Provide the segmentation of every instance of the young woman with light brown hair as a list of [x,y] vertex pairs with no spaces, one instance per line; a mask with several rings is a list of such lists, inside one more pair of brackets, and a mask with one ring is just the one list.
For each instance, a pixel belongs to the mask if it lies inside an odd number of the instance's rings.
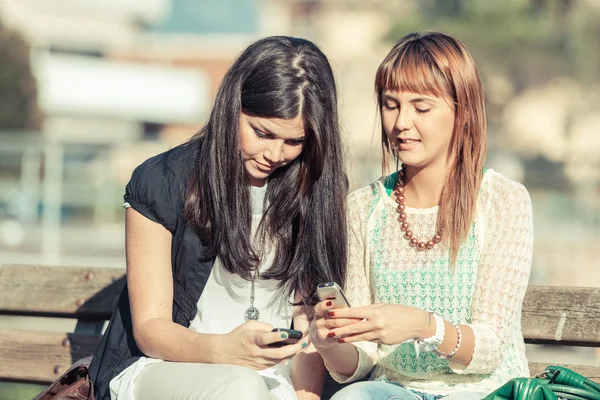
[[348,268],[345,291],[352,308],[333,309],[330,301],[319,302],[311,328],[311,338],[334,378],[341,382],[349,382],[370,375],[371,381],[353,384],[337,393],[333,399],[480,399],[510,379],[529,374],[520,322],[522,301],[527,287],[531,264],[533,239],[531,200],[527,191],[522,185],[483,167],[486,148],[486,130],[483,91],[475,65],[467,49],[456,39],[443,33],[426,32],[407,35],[394,46],[377,71],[375,85],[382,124],[383,165],[385,170],[391,157],[395,160],[396,172],[352,193],[348,199]]

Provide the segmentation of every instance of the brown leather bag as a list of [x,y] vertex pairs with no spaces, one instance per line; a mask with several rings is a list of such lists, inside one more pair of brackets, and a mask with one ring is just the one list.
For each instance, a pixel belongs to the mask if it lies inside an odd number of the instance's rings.
[[45,390],[31,400],[84,400],[95,400],[94,393],[93,384],[89,377],[88,369],[91,362],[92,356],[90,356],[77,361],[62,375],[58,378]]

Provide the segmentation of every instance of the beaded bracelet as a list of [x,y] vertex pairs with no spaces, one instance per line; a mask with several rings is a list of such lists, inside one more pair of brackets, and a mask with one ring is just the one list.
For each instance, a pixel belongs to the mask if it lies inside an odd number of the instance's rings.
[[455,347],[450,353],[446,354],[443,353],[436,349],[436,351],[440,357],[448,359],[449,358],[455,355],[458,351],[461,345],[462,341],[462,333],[458,324],[453,324],[457,331],[458,337],[457,343]]

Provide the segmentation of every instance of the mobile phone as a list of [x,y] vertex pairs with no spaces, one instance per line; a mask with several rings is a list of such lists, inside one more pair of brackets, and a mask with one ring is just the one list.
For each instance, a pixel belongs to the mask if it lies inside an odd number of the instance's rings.
[[288,337],[286,340],[278,342],[272,343],[268,346],[275,347],[280,347],[288,345],[297,343],[302,337],[302,332],[298,330],[282,328],[274,328],[271,332],[283,332],[287,333]]
[[334,305],[334,309],[335,308],[351,307],[343,292],[341,288],[337,283],[333,282],[327,282],[325,283],[320,283],[317,287],[317,294],[321,301],[328,299],[333,301]]

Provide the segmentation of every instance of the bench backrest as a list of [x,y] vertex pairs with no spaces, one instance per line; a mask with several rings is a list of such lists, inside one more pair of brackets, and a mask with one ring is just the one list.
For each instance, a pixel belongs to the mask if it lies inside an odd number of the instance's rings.
[[[522,312],[522,332],[526,343],[569,346],[600,347],[600,288],[541,286],[530,285],[525,296]],[[567,365],[561,364],[597,381],[600,382],[600,365],[593,366]],[[532,375],[542,372],[548,363],[529,363]]]
[[[49,267],[22,265],[4,265],[0,270],[0,315],[23,315],[78,319],[78,324],[74,333],[35,331],[19,329],[0,329],[0,380],[47,383],[53,380],[77,359],[93,354],[100,340],[99,335],[102,325],[111,315],[125,282],[125,271],[121,269],[102,268]],[[523,335],[527,343],[600,347],[600,288],[545,287],[530,285],[523,304],[522,321]],[[600,382],[600,366],[567,366]],[[532,374],[539,372],[548,364],[530,363]]]
[[600,347],[600,288],[537,286],[529,285],[523,305],[522,320],[522,333],[529,343]]
[[105,321],[109,319],[117,303],[118,297],[125,283],[125,271],[121,269],[105,268],[88,268],[54,267],[22,265],[4,265],[0,270],[0,315],[70,318],[78,320],[74,333],[52,332],[52,326],[47,327],[48,331],[36,331],[20,329],[0,329],[0,380],[45,383],[52,381],[69,367],[74,361],[94,353],[100,341],[100,334]]

